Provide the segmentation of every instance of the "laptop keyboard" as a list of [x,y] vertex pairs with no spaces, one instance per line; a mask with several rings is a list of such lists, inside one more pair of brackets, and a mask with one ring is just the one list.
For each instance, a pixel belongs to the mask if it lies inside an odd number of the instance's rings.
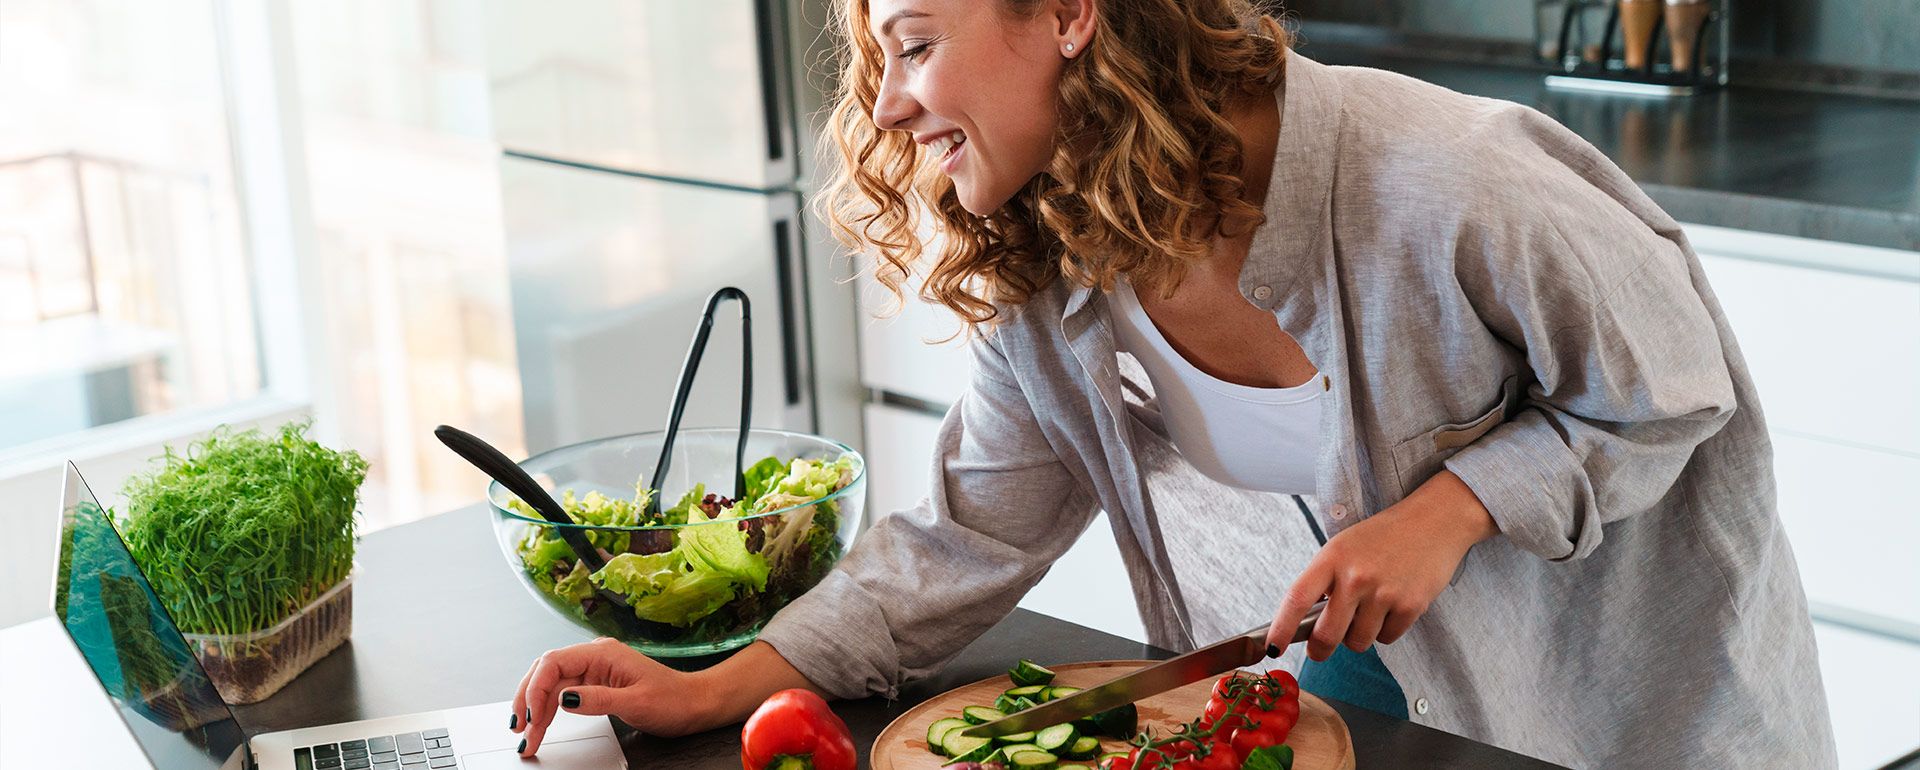
[[318,745],[295,750],[295,767],[299,770],[441,770],[458,767],[447,729],[433,729],[422,731]]

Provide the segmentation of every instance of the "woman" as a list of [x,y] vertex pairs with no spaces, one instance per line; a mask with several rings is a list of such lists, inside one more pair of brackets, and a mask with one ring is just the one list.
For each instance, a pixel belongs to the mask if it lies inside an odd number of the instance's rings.
[[[532,754],[555,707],[616,716],[647,732],[676,735],[742,720],[770,692],[800,686],[840,698],[892,692],[906,679],[932,672],[1005,614],[1102,509],[1109,513],[1153,644],[1187,649],[1195,615],[1214,611],[1215,586],[1182,585],[1166,552],[1172,498],[1148,487],[1150,453],[1167,444],[1205,475],[1243,489],[1314,494],[1313,524],[1329,538],[1284,595],[1269,597],[1274,629],[1291,629],[1315,600],[1329,599],[1307,648],[1305,687],[1567,766],[1832,766],[1836,763],[1803,592],[1774,505],[1766,429],[1736,343],[1679,228],[1596,150],[1537,112],[1373,70],[1326,67],[1288,51],[1284,31],[1237,0],[848,0],[843,94],[832,128],[845,164],[827,199],[829,218],[854,247],[878,254],[878,277],[892,287],[924,272],[924,295],[973,323],[973,384],[942,425],[931,496],[914,509],[881,519],[820,586],[780,613],[754,644],[707,672],[679,674],[607,640],[548,653],[529,673],[516,700]],[[921,241],[922,216],[939,234]]]

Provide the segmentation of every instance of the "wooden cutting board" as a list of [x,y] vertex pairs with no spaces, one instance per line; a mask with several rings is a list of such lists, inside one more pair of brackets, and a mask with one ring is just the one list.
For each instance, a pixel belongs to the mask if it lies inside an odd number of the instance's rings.
[[[990,706],[1000,694],[1014,686],[1006,674],[951,690],[922,703],[893,721],[877,737],[870,753],[871,770],[938,770],[948,759],[930,752],[925,738],[927,729],[937,719],[960,716],[962,708],[972,705]],[[1310,694],[1301,692],[1301,717],[1285,742],[1295,750],[1294,770],[1353,770],[1354,764],[1351,737],[1344,723],[1330,705]],[[1177,725],[1201,716],[1217,676],[1138,701],[1139,726],[1164,736]],[[1051,685],[1088,688],[1155,662],[1151,661],[1106,661],[1049,666],[1057,674]],[[1121,741],[1102,737],[1102,754],[1131,748]]]

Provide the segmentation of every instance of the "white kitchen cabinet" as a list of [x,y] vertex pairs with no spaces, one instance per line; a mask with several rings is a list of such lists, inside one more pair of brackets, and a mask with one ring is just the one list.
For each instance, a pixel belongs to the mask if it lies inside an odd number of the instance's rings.
[[1816,623],[1815,632],[1824,686],[1834,727],[1841,769],[1846,770],[1869,770],[1882,767],[1920,746],[1920,646],[1905,644],[1879,636]]
[[[1732,324],[1760,394],[1769,426],[1775,432],[1819,437],[1830,442],[1920,456],[1920,279],[1898,277],[1890,271],[1901,263],[1920,264],[1920,253],[1883,250],[1890,274],[1878,275],[1821,268],[1822,252],[1855,251],[1863,247],[1743,233],[1737,242],[1711,235],[1697,237],[1690,231],[1711,283]],[[1803,264],[1773,262],[1771,253],[1754,253],[1779,238],[1794,243],[1791,255]]]

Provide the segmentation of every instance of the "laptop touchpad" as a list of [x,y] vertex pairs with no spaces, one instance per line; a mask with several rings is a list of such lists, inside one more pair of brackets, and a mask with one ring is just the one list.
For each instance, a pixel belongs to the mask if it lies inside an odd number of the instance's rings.
[[523,759],[512,749],[465,755],[461,757],[461,767],[467,770],[520,770],[526,768],[559,768],[563,770],[602,770],[625,767],[624,757],[616,742],[606,736],[595,736],[588,738],[551,743],[541,745],[536,756]]

